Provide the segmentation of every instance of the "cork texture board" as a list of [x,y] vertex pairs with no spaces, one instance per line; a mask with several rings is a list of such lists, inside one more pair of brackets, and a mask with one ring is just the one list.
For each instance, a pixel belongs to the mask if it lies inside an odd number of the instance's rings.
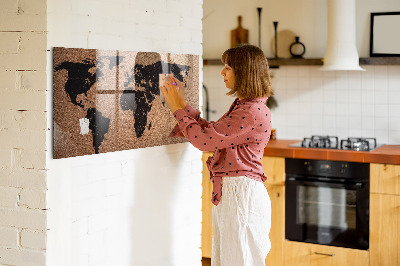
[[53,159],[55,159],[141,148],[186,142],[186,138],[172,137],[167,137],[177,123],[170,111],[166,106],[160,91],[159,86],[166,74],[172,74],[179,79],[185,88],[185,97],[188,103],[196,109],[199,105],[199,55],[144,52],[53,47]]

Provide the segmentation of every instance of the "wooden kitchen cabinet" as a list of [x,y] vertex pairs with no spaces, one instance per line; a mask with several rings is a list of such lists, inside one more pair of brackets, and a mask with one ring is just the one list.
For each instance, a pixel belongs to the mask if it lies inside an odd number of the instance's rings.
[[262,159],[263,168],[268,178],[265,183],[271,202],[271,230],[269,235],[271,243],[271,249],[266,258],[266,266],[284,265],[283,264],[284,237],[285,233],[285,187],[284,188],[285,180],[285,158],[281,157],[274,157],[264,156]]
[[354,266],[365,266],[369,265],[369,255],[368,251],[353,249],[339,247],[320,245],[299,242],[289,241],[286,240],[284,244],[285,248],[284,265],[287,266]]
[[370,163],[370,189],[371,193],[378,193],[396,195],[400,195],[400,165],[382,164],[378,164]]
[[261,161],[262,162],[264,171],[268,178],[265,182],[265,184],[272,185],[285,185],[285,158],[281,157],[278,157],[264,156]]
[[371,182],[370,209],[370,266],[376,266],[385,265],[389,266],[400,265],[400,183],[400,165],[378,164],[370,164],[371,172],[370,176]]
[[271,249],[268,254],[266,258],[266,266],[270,266],[283,265],[284,238],[285,232],[285,224],[284,219],[285,215],[284,210],[285,210],[284,206],[285,190],[284,186],[271,185],[265,184],[271,201],[271,228],[269,236],[271,243]]
[[[266,187],[271,200],[272,210],[272,216],[270,238],[272,246],[270,251],[266,259],[266,265],[283,265],[284,221],[284,180],[285,182],[284,165],[285,159],[282,157],[263,157],[262,161],[264,168],[264,170],[268,178],[265,184]],[[202,206],[202,257],[210,258],[212,254],[212,205],[211,201],[212,189],[212,185],[206,164],[207,158],[213,154],[210,152],[205,152],[203,155],[203,183]]]
[[203,188],[202,197],[202,230],[201,241],[202,257],[211,258],[212,252],[212,207],[213,205],[211,201],[212,191],[212,183],[210,180],[210,175],[206,163],[208,157],[214,154],[210,152],[204,152],[202,156],[203,166],[203,179],[202,184]]

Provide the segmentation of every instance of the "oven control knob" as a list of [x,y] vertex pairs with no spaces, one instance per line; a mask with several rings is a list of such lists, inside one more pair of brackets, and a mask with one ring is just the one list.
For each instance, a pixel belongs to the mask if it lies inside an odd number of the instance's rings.
[[312,169],[311,162],[305,162],[305,167],[307,171],[311,171]]
[[346,164],[342,164],[340,171],[341,174],[344,174],[346,171],[348,165]]

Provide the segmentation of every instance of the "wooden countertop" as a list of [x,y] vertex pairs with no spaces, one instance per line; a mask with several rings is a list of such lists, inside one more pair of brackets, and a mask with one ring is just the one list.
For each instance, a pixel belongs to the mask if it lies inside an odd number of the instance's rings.
[[322,160],[347,161],[356,162],[374,163],[395,164],[400,164],[400,145],[384,145],[368,152],[364,151],[338,150],[311,148],[290,147],[289,145],[302,141],[300,140],[270,140],[264,151],[264,156],[271,156],[291,158],[311,159]]

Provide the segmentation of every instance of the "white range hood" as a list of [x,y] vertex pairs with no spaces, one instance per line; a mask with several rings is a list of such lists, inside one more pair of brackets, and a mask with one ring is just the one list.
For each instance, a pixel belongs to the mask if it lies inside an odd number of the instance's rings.
[[366,71],[359,66],[359,57],[356,46],[356,21],[355,17],[356,13],[356,8],[355,0],[328,0],[328,41],[323,64],[320,70],[327,71],[353,70],[362,71]]

